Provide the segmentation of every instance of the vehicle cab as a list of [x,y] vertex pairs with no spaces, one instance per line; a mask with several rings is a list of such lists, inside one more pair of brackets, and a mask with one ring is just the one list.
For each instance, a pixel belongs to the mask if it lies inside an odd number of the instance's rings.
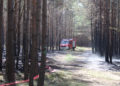
[[73,49],[73,51],[76,47],[76,40],[72,39],[63,39],[60,44],[60,49],[63,50]]
[[63,49],[61,50],[65,49],[69,49],[69,40],[67,39],[63,39],[60,44],[60,49]]

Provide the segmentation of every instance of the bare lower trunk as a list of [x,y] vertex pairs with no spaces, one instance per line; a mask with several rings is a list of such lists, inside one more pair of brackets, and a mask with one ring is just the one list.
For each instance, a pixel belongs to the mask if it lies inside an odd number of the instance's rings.
[[43,0],[43,12],[42,19],[43,17],[42,26],[42,50],[41,63],[39,74],[38,85],[39,86],[44,86],[45,73],[46,59],[47,50],[46,49],[46,39],[47,25],[47,0]]
[[[32,33],[32,42],[31,51],[31,55],[30,60],[31,58],[30,72],[30,79],[29,86],[34,86],[33,79],[33,78],[37,73],[38,75],[38,40],[37,42],[38,38],[37,30],[36,23],[36,12],[37,14],[36,9],[37,0],[32,0],[32,19],[31,24],[32,22],[32,29],[31,27]],[[33,68],[34,68],[34,69],[33,70]]]
[[0,72],[2,69],[2,49],[3,51],[2,46],[2,35],[3,23],[3,0],[0,0]]
[[[8,24],[7,35],[6,51],[7,50],[6,54],[7,52],[6,57],[7,57],[6,60],[6,74],[7,82],[14,82],[15,80],[15,65],[14,50],[14,7],[13,9],[14,5],[14,0],[8,0]],[[12,86],[14,86],[13,84]]]

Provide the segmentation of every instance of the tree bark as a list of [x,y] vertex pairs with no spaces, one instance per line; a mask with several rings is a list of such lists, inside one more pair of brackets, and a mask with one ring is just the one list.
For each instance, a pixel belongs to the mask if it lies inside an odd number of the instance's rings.
[[44,86],[45,73],[46,61],[46,56],[47,52],[46,47],[46,39],[47,25],[47,0],[43,0],[43,4],[42,13],[43,11],[42,18],[43,18],[42,23],[42,50],[41,63],[39,74],[38,85],[39,86]]
[[[14,0],[8,0],[8,25],[7,34],[6,38],[7,36],[6,50],[7,51],[6,54],[6,76],[7,82],[14,82],[15,80],[15,64],[14,49],[14,3],[15,5]],[[16,85],[11,85],[14,86]]]
[[37,0],[32,0],[32,22],[31,20],[32,26],[31,28],[32,32],[32,41],[31,52],[31,56],[30,57],[31,61],[30,64],[31,62],[30,67],[30,79],[29,86],[34,86],[33,81],[33,77],[38,74],[38,40],[37,42],[38,38],[37,29],[36,17],[37,11],[36,10]]
[[2,54],[3,50],[2,43],[2,37],[3,39],[2,35],[3,25],[3,0],[0,0],[0,71],[2,71]]

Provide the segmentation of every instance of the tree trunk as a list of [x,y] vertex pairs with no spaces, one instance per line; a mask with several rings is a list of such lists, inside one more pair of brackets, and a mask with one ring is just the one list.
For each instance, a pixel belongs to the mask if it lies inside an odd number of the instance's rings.
[[32,32],[32,40],[31,53],[30,60],[31,58],[30,71],[30,79],[29,86],[34,86],[33,82],[33,78],[36,74],[37,76],[38,70],[38,40],[37,42],[38,39],[37,28],[36,24],[37,26],[36,21],[36,17],[37,11],[36,10],[37,0],[32,0],[32,22],[31,20],[32,26],[31,28]]
[[[7,35],[6,51],[7,50],[6,54],[7,52],[6,57],[6,76],[7,82],[14,82],[15,80],[15,65],[14,50],[14,0],[8,0],[8,24]],[[13,84],[12,86],[14,86]]]
[[3,0],[0,0],[0,71],[2,71],[2,49],[3,51],[2,42],[2,37],[3,39],[2,35],[3,23]]
[[41,63],[39,74],[38,85],[39,86],[44,86],[45,73],[46,61],[46,52],[47,54],[46,45],[46,39],[47,25],[47,0],[43,0],[43,9],[42,7],[43,12],[42,19],[43,17],[42,26],[42,50]]
[[29,22],[29,13],[30,7],[29,9],[30,3],[30,1],[28,0],[24,0],[24,25],[23,29],[24,27],[23,36],[23,48],[24,52],[23,50],[24,56],[24,78],[25,80],[28,79],[29,75],[29,45],[28,41],[29,37],[28,36]]

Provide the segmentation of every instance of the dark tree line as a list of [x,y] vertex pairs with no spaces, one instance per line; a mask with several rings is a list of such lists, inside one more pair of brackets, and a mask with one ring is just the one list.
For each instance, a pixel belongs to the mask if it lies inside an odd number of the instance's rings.
[[[29,79],[29,86],[34,86],[34,79],[33,81],[34,76],[38,75],[39,73],[38,86],[44,86],[45,71],[46,63],[46,55],[48,51],[60,50],[59,49],[60,41],[64,38],[73,38],[74,36],[74,26],[73,15],[73,11],[67,9],[70,6],[66,6],[69,1],[60,0],[0,0],[0,70],[1,72],[4,68],[5,70],[5,79],[6,83],[15,82],[16,78],[16,72],[20,70],[24,73],[24,78],[25,80]],[[5,67],[3,67],[2,57],[6,59],[5,63]],[[22,62],[23,66],[21,68],[20,62]],[[41,53],[41,56],[39,56],[39,53]],[[40,59],[41,57],[41,61],[37,61]]]
[[[112,63],[112,60],[113,56],[118,56],[119,58],[120,54],[120,29],[119,31],[120,25],[120,1],[118,0],[91,0],[93,1],[93,5],[91,5],[91,22],[92,34],[92,38],[93,46],[92,44],[93,50],[94,53],[98,53],[103,56],[105,56],[105,61],[108,62]],[[93,8],[97,8],[95,9],[93,11]]]

